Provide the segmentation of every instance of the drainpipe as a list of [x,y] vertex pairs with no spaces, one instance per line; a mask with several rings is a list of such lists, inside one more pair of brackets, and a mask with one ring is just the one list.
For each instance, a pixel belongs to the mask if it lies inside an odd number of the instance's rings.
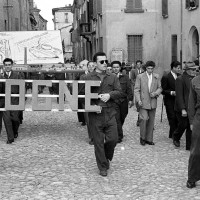
[[10,25],[9,20],[9,9],[8,0],[7,1],[7,13],[8,25],[8,31],[10,30],[10,26],[9,23]]
[[180,0],[181,2],[181,8],[180,19],[181,17],[180,22],[180,56],[181,68],[182,70],[182,50],[183,46],[182,48],[183,33],[183,2],[184,1]]

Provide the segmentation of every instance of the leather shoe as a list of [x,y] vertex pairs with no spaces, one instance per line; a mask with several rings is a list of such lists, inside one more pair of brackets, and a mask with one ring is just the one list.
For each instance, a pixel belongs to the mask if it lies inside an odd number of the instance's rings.
[[187,182],[186,186],[191,189],[192,188],[196,187],[196,186],[195,182],[193,182],[187,181]]
[[7,140],[6,144],[10,144],[14,142],[14,139],[10,140]]
[[155,145],[155,143],[153,142],[145,141],[146,144],[151,145]]
[[144,141],[141,137],[140,140],[140,144],[144,146],[146,144],[145,139]]
[[18,133],[17,132],[14,136],[14,138],[17,138],[18,137]]
[[87,124],[84,122],[82,122],[81,125],[84,126]]
[[122,141],[122,139],[118,139],[117,143],[121,143]]
[[107,176],[107,170],[106,169],[104,170],[100,170],[100,175],[104,177]]
[[140,127],[138,126],[140,125],[139,120],[138,121],[137,119],[136,126]]
[[174,140],[173,139],[173,143],[176,147],[180,147],[180,141]]

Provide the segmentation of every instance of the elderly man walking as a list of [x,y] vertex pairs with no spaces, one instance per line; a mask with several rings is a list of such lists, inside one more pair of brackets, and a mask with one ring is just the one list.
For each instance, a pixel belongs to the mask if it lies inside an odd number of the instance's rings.
[[145,66],[147,71],[143,73],[138,75],[136,79],[135,87],[134,92],[136,101],[140,107],[139,111],[140,129],[140,144],[143,145],[147,144],[150,145],[154,145],[153,138],[153,133],[155,116],[157,104],[157,98],[161,93],[162,91],[161,86],[161,82],[158,74],[153,73],[153,71],[155,67],[155,63],[152,61],[147,61]]

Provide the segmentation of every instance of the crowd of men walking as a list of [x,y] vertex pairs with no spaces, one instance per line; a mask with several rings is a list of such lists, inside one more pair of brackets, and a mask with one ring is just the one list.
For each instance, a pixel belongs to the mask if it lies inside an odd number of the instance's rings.
[[[135,104],[138,112],[138,118],[136,125],[140,127],[140,143],[142,146],[149,145],[155,145],[153,140],[154,124],[157,105],[157,98],[163,93],[163,99],[169,123],[169,138],[171,138],[175,147],[180,147],[180,140],[184,132],[186,132],[186,150],[190,150],[187,187],[192,188],[196,186],[196,182],[200,179],[200,151],[199,147],[200,141],[199,131],[200,125],[200,76],[196,73],[199,68],[199,64],[197,61],[193,62],[186,62],[182,71],[180,67],[181,63],[177,61],[172,62],[170,72],[164,74],[162,78],[154,72],[156,64],[152,61],[147,61],[144,65],[141,60],[136,61],[136,66],[128,73],[119,61],[114,61],[109,65],[105,52],[99,52],[94,55],[93,61],[85,61],[80,63],[84,73],[77,73],[74,80],[93,80],[100,81],[100,86],[91,86],[91,93],[98,93],[98,99],[92,99],[90,103],[100,107],[101,112],[92,112],[78,113],[78,119],[83,125],[87,125],[89,139],[89,144],[94,145],[96,161],[101,176],[107,176],[110,165],[110,161],[113,159],[115,146],[123,141],[124,134],[123,131],[123,125],[128,114],[129,108]],[[22,116],[20,111],[4,111],[0,113],[1,128],[2,126],[2,117],[5,125],[8,137],[7,144],[13,143],[14,139],[18,137],[18,129],[21,122],[22,124]],[[24,79],[21,73],[12,71],[12,67],[13,63],[12,59],[6,58],[3,63],[3,72],[0,77],[6,79]],[[85,94],[85,85],[80,83],[78,88],[80,96]],[[85,101],[80,98],[78,103],[79,109],[85,108]],[[19,94],[19,87],[16,86],[11,89],[11,94]],[[19,98],[15,97],[11,97],[12,104],[16,105],[19,104]],[[0,82],[0,93],[5,93],[5,83]],[[5,106],[5,97],[0,98],[1,107]],[[63,76],[61,80],[66,79]]]

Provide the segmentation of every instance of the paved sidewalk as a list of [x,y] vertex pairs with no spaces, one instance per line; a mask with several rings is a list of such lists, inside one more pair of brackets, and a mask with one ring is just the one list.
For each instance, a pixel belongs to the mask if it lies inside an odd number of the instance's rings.
[[154,138],[155,146],[141,146],[139,143],[139,129],[136,125],[137,113],[135,108],[131,108],[124,126],[125,137],[123,143],[117,145],[113,161],[107,177],[100,176],[96,165],[93,146],[89,146],[86,128],[78,123],[76,113],[56,112],[24,112],[24,121],[19,130],[19,136],[15,142],[10,145],[6,144],[6,135],[4,127],[0,139],[0,200],[58,200],[89,199],[100,200],[104,199],[135,200],[194,200],[200,199],[200,182],[195,189],[187,189],[185,185],[187,180],[187,169],[189,152],[185,150],[185,137],[182,138],[180,148],[176,149],[168,137],[168,126],[165,111],[163,117],[163,123],[160,122],[161,104],[161,97],[157,111]]

